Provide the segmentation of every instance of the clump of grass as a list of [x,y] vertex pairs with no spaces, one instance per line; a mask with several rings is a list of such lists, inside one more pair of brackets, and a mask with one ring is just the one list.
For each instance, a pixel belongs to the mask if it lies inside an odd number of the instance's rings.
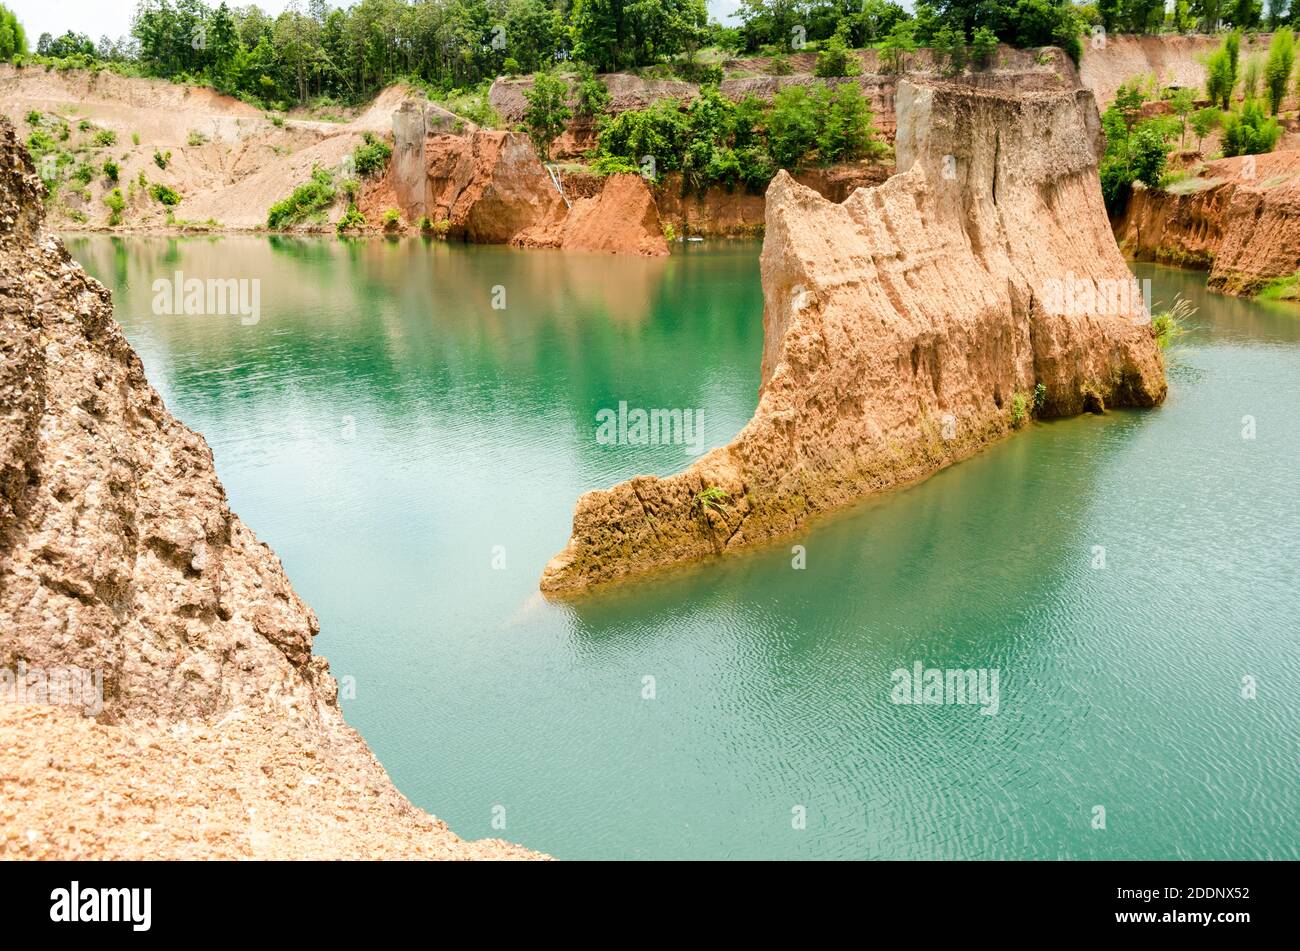
[[1300,300],[1300,270],[1291,275],[1277,278],[1270,281],[1262,287],[1257,296],[1260,300],[1288,300],[1293,301]]
[[95,147],[110,147],[116,144],[117,140],[117,135],[113,130],[107,129],[99,129],[96,133],[93,139]]
[[111,183],[118,183],[120,172],[120,167],[118,163],[110,159],[105,162],[103,169],[106,179]]
[[717,486],[708,486],[695,495],[695,501],[702,510],[712,509],[719,513],[725,513],[725,504],[729,499],[729,495],[725,489]]
[[1196,308],[1185,298],[1178,296],[1171,307],[1156,311],[1152,317],[1152,328],[1159,346],[1163,349],[1167,349],[1187,332],[1187,322],[1196,312]]
[[170,150],[164,153],[156,149],[152,159],[159,168],[165,170],[173,155]]
[[401,218],[400,212],[395,208],[388,208],[383,212],[382,219],[383,226],[386,231],[395,231],[400,224]]
[[196,130],[192,130],[188,133],[187,144],[192,147],[202,146],[208,142],[208,137],[201,132]]
[[339,235],[343,235],[348,231],[364,228],[366,223],[364,217],[359,211],[355,203],[350,203],[344,214],[337,224],[336,230]]

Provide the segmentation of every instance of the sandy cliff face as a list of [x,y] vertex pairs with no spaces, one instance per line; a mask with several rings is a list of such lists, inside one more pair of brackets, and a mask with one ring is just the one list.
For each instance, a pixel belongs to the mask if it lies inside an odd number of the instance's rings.
[[669,254],[654,196],[644,180],[638,175],[623,174],[607,177],[596,194],[575,200],[562,220],[521,233],[511,243],[524,247],[545,247],[569,250],[637,254],[643,256],[665,256]]
[[39,701],[62,698],[28,689],[0,715],[0,851],[9,856],[67,857],[212,856],[457,856],[529,854],[505,843],[465,843],[403,798],[338,709],[336,685],[325,661],[311,652],[318,621],[292,589],[277,557],[230,511],[205,441],[169,414],[112,316],[108,292],[70,259],[60,241],[44,233],[40,183],[9,122],[0,122],[0,587],[0,669],[8,700],[19,683],[34,687],[74,668],[102,678],[102,704],[44,707]]
[[[568,546],[547,565],[540,585],[546,591],[569,591],[678,563],[702,559],[801,530],[813,516],[890,487],[924,477],[1010,432],[1040,383],[1045,389],[1043,415],[1067,415],[1103,405],[1153,406],[1166,394],[1162,361],[1146,315],[1107,224],[1096,174],[1101,135],[1095,102],[1088,91],[1021,93],[901,83],[898,92],[898,165],[904,171],[878,187],[859,189],[837,206],[782,173],[769,187],[762,263],[765,339],[759,407],[733,443],[711,451],[682,473],[666,478],[640,477],[579,499]],[[1109,297],[1105,305],[1076,292],[1084,284]]]
[[1270,280],[1300,272],[1300,152],[1290,151],[1226,159],[1209,163],[1203,176],[1181,184],[1171,191],[1136,189],[1124,213],[1115,222],[1116,237],[1125,252],[1140,259],[1208,269],[1210,286],[1232,294],[1252,295]]

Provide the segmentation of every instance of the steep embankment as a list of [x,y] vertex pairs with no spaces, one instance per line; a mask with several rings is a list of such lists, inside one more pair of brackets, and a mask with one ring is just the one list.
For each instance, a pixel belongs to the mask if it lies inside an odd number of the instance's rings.
[[1165,397],[1163,363],[1145,310],[1107,224],[1097,177],[1101,124],[1089,91],[1015,93],[903,82],[898,94],[898,174],[877,188],[859,189],[837,206],[780,173],[769,189],[762,263],[765,341],[759,405],[754,417],[730,445],[711,451],[682,473],[667,478],[641,477],[579,499],[567,548],[547,565],[541,584],[544,591],[569,591],[662,567],[715,556],[801,530],[814,516],[884,489],[922,478],[1008,434],[1032,412],[1036,387],[1042,386],[1041,413],[1059,417],[1106,405],[1153,406]]
[[[502,842],[466,843],[401,797],[359,736],[344,723],[328,664],[311,652],[318,621],[290,586],[277,557],[230,511],[206,442],[169,414],[113,318],[109,297],[44,230],[40,183],[9,122],[0,122],[0,406],[0,671],[6,695],[27,702],[0,707],[0,849],[8,857],[526,857],[532,853]],[[39,704],[70,697],[50,686],[71,672],[85,672],[103,688],[79,694],[79,708]]]
[[1300,152],[1292,150],[1261,155],[1224,159],[1208,163],[1202,175],[1167,190],[1136,189],[1125,211],[1115,222],[1115,233],[1123,252],[1135,258],[1208,270],[1210,286],[1227,293],[1251,297],[1272,280],[1300,272]]
[[[111,212],[106,200],[119,187],[125,202],[118,230],[167,230],[182,222],[218,230],[248,230],[266,227],[268,208],[310,177],[314,165],[334,170],[362,143],[365,132],[388,136],[394,111],[413,93],[404,87],[388,88],[363,111],[331,121],[266,116],[248,104],[205,88],[99,72],[0,65],[0,111],[12,118],[23,140],[40,131],[52,138],[55,167],[44,172],[55,195],[48,205],[49,224],[56,228],[107,228]],[[168,186],[181,196],[179,205],[165,206],[150,193],[154,185]],[[104,168],[110,160],[118,165],[117,181],[111,180]],[[94,170],[88,182],[74,177],[82,166]],[[342,213],[342,198],[333,217]]]

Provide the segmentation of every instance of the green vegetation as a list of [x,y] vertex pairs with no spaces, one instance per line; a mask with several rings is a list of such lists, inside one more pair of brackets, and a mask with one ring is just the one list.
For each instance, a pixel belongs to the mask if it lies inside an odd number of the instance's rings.
[[591,118],[602,116],[608,107],[610,100],[610,96],[607,88],[589,64],[582,64],[579,68],[577,78],[577,114],[582,117]]
[[395,231],[399,227],[401,220],[401,216],[398,209],[390,207],[383,212],[381,219],[385,231]]
[[695,495],[695,500],[701,510],[712,509],[720,513],[725,513],[725,505],[729,499],[729,493],[721,487],[715,486],[708,486]]
[[110,212],[108,223],[111,226],[116,226],[121,223],[123,213],[126,203],[120,188],[113,188],[103,199],[105,205],[109,208]]
[[271,206],[268,213],[268,228],[276,231],[301,222],[312,216],[320,216],[334,201],[337,193],[330,171],[314,166],[310,180],[297,187],[290,196]]
[[1235,156],[1266,153],[1273,149],[1281,135],[1282,129],[1277,119],[1267,116],[1263,107],[1258,100],[1248,99],[1239,112],[1228,113],[1223,116],[1222,147],[1224,156]]
[[780,167],[795,170],[814,163],[829,164],[875,154],[882,146],[875,133],[869,106],[856,83],[844,83],[831,88],[820,82],[812,86],[793,85],[780,90],[769,105],[752,98],[736,103],[722,96],[715,87],[705,87],[698,98],[685,107],[673,100],[660,101],[646,109],[624,112],[605,121],[600,128],[596,169],[603,174],[619,171],[639,172],[644,157],[653,158],[655,174],[682,171],[687,188],[702,188],[711,184],[762,189]]
[[1257,295],[1259,299],[1273,300],[1300,301],[1300,271],[1290,275],[1274,279],[1263,286]]
[[572,114],[567,104],[568,92],[567,81],[548,71],[536,73],[531,87],[524,93],[528,104],[523,119],[523,124],[539,155],[545,161],[549,161],[552,141],[563,131]]
[[1035,415],[1040,414],[1046,406],[1047,392],[1046,386],[1040,382],[1036,384],[1033,395],[1033,411]]
[[96,147],[110,147],[116,144],[117,140],[117,136],[114,131],[107,129],[102,129],[97,131],[92,141]]
[[1234,31],[1225,38],[1220,48],[1213,53],[1207,62],[1207,81],[1206,90],[1208,98],[1225,110],[1229,109],[1231,104],[1231,96],[1237,82],[1238,74],[1240,42],[1240,33]]
[[848,36],[849,22],[844,20],[836,31],[827,41],[817,56],[814,73],[817,77],[826,78],[857,76],[860,70],[857,58],[850,49]]
[[[1276,31],[1271,42],[1267,61],[1264,71],[1265,90],[1271,115],[1277,116],[1287,92],[1295,61],[1295,39],[1291,28],[1283,28]],[[1300,13],[1298,6],[1296,13]]]
[[208,142],[207,136],[196,130],[192,130],[188,133],[187,144],[192,147],[202,146]]
[[0,5],[0,60],[7,61],[27,52],[27,39],[24,29],[15,16],[7,7]]
[[178,204],[181,200],[181,196],[174,189],[164,184],[155,184],[150,189],[150,193],[154,199],[165,206],[172,207]]
[[366,224],[364,217],[359,211],[354,202],[349,204],[344,214],[337,223],[336,232],[340,235],[344,235],[347,231],[363,229]]
[[118,163],[112,160],[107,160],[104,165],[103,170],[107,181],[111,183],[117,183],[119,179],[120,167]]
[[156,149],[153,155],[153,162],[162,170],[166,169],[173,155],[170,150],[164,153]]
[[1149,188],[1160,187],[1165,170],[1168,146],[1183,126],[1177,116],[1139,120],[1143,94],[1135,84],[1122,84],[1113,103],[1102,115],[1102,123],[1106,136],[1106,148],[1099,170],[1103,195],[1107,209],[1113,215],[1120,213],[1126,205],[1134,182],[1140,181]]
[[1179,296],[1171,307],[1156,311],[1152,316],[1152,328],[1159,346],[1163,349],[1167,349],[1187,332],[1188,321],[1197,311],[1186,298]]
[[1025,394],[1020,392],[1014,392],[1010,402],[1010,417],[1012,428],[1018,428],[1023,425],[1028,417],[1028,413],[1029,401]]
[[387,167],[393,148],[385,141],[366,131],[363,136],[364,144],[356,148],[352,155],[354,168],[357,174],[362,177],[370,177],[383,172]]

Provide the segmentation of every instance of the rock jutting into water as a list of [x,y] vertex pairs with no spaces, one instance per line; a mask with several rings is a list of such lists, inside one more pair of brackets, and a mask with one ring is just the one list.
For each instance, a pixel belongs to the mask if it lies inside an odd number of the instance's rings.
[[0,476],[0,701],[0,726],[0,774],[5,780],[0,855],[47,858],[196,858],[535,857],[527,850],[498,841],[466,842],[401,797],[360,736],[344,722],[329,665],[311,652],[318,621],[291,587],[278,558],[230,510],[205,440],[170,415],[117,324],[107,291],[72,261],[60,241],[44,232],[43,187],[7,119],[0,122]]
[[1099,186],[1100,122],[1091,92],[1013,92],[940,83],[923,86],[901,81],[897,96],[899,174],[836,205],[781,172],[768,190],[762,265],[765,338],[759,404],[754,417],[729,445],[712,450],[679,474],[664,478],[642,476],[578,499],[570,542],[544,569],[542,590],[563,592],[724,553],[802,530],[812,516],[933,473],[1006,435],[1032,415],[1064,416],[1109,406],[1155,406],[1166,394],[1163,362],[1146,309],[1108,227]]

